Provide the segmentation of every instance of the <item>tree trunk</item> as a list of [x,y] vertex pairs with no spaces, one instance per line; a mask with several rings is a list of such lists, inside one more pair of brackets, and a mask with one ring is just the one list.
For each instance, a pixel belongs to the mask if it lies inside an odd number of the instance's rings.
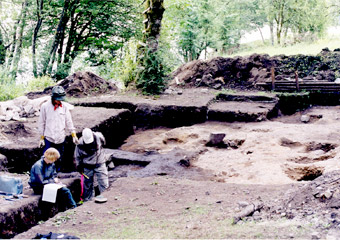
[[51,48],[49,53],[47,57],[44,62],[43,73],[45,75],[47,73],[51,74],[55,58],[56,53],[61,37],[62,36],[68,21],[67,12],[69,8],[70,2],[70,0],[65,0],[64,6],[62,12],[58,25],[57,29]]
[[[137,68],[142,69],[144,68],[143,63],[146,52],[146,48],[153,53],[157,51],[158,47],[158,43],[161,27],[161,23],[164,11],[165,11],[163,4],[163,0],[145,0],[145,9],[143,13],[144,19],[144,25],[143,36],[142,41],[137,48]],[[140,77],[137,75],[136,80]]]
[[270,35],[271,41],[271,45],[274,46],[274,28],[273,23],[271,20],[269,24],[270,30]]
[[160,34],[162,17],[165,10],[163,4],[163,0],[146,0],[146,10],[143,12],[144,16],[144,21],[143,41],[149,49],[153,52],[157,51],[158,47],[158,42]]
[[258,26],[257,27],[258,29],[261,36],[261,38],[264,45],[265,43],[265,42],[261,28]]
[[21,16],[20,18],[21,23],[20,25],[18,39],[15,49],[15,53],[13,59],[13,61],[11,65],[11,69],[10,69],[13,74],[13,76],[16,76],[19,62],[21,55],[23,38],[23,34],[26,23],[26,16],[28,4],[28,0],[25,0],[25,1],[22,6]]
[[33,73],[35,78],[39,77],[38,76],[37,70],[36,55],[36,44],[38,33],[42,24],[43,19],[42,18],[42,12],[44,0],[40,0],[40,2],[37,0],[37,23],[35,27],[32,39],[32,55]]
[[1,32],[0,33],[0,65],[3,65],[5,63],[6,57],[6,49],[4,45],[3,38]]
[[7,66],[9,69],[11,66],[14,55],[17,39],[17,30],[18,26],[20,23],[21,17],[19,17],[17,21],[14,25],[13,27],[13,31],[11,47],[10,47],[8,59]]

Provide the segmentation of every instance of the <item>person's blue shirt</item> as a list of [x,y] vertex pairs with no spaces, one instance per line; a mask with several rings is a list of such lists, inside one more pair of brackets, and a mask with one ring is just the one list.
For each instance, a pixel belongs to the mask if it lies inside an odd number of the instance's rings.
[[50,183],[54,183],[54,178],[57,176],[55,164],[54,163],[48,164],[44,161],[44,156],[42,156],[40,160],[39,160],[33,165],[31,169],[30,176],[29,184],[33,189],[43,187],[43,185]]

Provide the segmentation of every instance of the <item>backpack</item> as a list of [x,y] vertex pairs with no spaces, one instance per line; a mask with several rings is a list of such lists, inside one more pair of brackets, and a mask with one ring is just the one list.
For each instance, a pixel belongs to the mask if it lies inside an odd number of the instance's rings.
[[17,177],[13,177],[5,175],[0,175],[0,192],[7,194],[22,194],[23,192],[23,186],[22,181],[21,179]]

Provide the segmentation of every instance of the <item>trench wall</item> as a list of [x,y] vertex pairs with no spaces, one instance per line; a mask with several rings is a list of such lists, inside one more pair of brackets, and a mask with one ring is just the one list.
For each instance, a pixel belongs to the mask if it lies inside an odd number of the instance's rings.
[[[210,119],[208,117],[209,104],[198,106],[185,106],[142,104],[135,104],[128,102],[98,102],[94,103],[82,103],[76,104],[77,106],[92,107],[99,107],[125,109],[130,110],[112,117],[93,127],[92,130],[102,132],[106,138],[107,142],[107,148],[116,149],[123,143],[126,138],[134,133],[134,128],[141,129],[145,129],[159,127],[175,127],[186,126],[204,122]],[[27,230],[38,223],[41,220],[45,220],[55,215],[59,210],[51,206],[47,207],[39,200],[39,196],[32,196],[32,200],[28,203],[18,208],[6,212],[0,213],[0,220],[1,238],[9,238]],[[280,111],[284,114],[292,114],[299,110],[303,110],[313,105],[339,105],[340,101],[340,94],[308,93],[302,93],[298,94],[278,94],[278,104]],[[6,156],[12,156],[8,160],[7,167],[11,172],[21,172],[28,171],[34,162],[40,157],[41,149],[36,148],[30,149],[6,149],[0,146],[0,153]],[[65,151],[65,155],[69,158],[73,157],[74,146],[71,137],[68,137]],[[78,201],[77,196],[79,196],[79,180],[73,180],[69,187]],[[248,100],[227,96],[219,96],[219,100],[232,101]],[[64,170],[69,171],[74,171],[74,166],[71,161],[67,161],[72,164],[66,166]],[[258,101],[267,101],[267,98],[259,97]],[[42,209],[47,209],[47,211],[42,211]],[[79,137],[81,133],[78,131]]]
[[[126,110],[127,111],[122,111],[118,114],[104,120],[97,124],[95,124],[90,128],[94,131],[98,131],[102,132],[106,139],[106,148],[118,148],[124,141],[127,137],[134,133],[132,117],[130,111]],[[30,171],[32,165],[39,159],[40,159],[42,150],[37,147],[31,147],[0,145],[0,153],[7,158],[0,163],[2,169],[6,169],[10,172],[19,173]],[[71,172],[75,170],[75,165],[73,159],[75,145],[73,144],[71,136],[67,136],[66,141],[63,160],[63,172]],[[79,128],[77,134],[80,138],[82,128]]]
[[[55,204],[41,201],[41,195],[34,195],[31,190],[29,196],[26,200],[18,200],[14,203],[12,207],[10,204],[7,210],[0,211],[0,239],[5,239],[11,238],[18,234],[28,230],[29,229],[34,226],[40,221],[45,221],[55,215],[59,212],[64,210],[63,206],[59,206]],[[71,191],[74,198],[76,202],[79,201],[80,191],[80,183],[79,179],[71,178],[63,181]]]

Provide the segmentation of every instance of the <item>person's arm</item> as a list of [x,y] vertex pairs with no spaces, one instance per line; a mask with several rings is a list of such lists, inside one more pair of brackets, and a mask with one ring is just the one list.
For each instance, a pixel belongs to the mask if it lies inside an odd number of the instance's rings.
[[65,121],[66,129],[71,132],[73,143],[77,145],[78,143],[79,145],[79,141],[75,131],[75,127],[74,127],[71,114],[69,109],[67,105],[65,105],[66,110],[65,113]]
[[39,184],[43,185],[43,181],[44,179],[42,173],[42,172],[39,166],[35,165],[32,172],[33,172],[34,176],[34,182],[37,184]]
[[44,144],[44,134],[46,122],[46,111],[44,107],[42,106],[40,110],[40,113],[38,121],[38,131],[40,135],[40,139],[39,144],[40,147],[44,146],[45,142]]
[[59,181],[59,179],[57,177],[57,172],[54,162],[52,166],[53,171],[52,174],[52,178],[50,178],[48,179],[48,183],[58,183]]
[[69,108],[65,106],[65,119],[66,123],[65,121],[66,128],[69,132],[74,133],[75,133],[75,128],[73,123],[71,114]]
[[101,132],[96,132],[96,133],[100,140],[103,146],[104,144],[105,146],[106,142],[105,138]]
[[35,167],[34,165],[34,169],[33,171],[35,179],[35,182],[38,184],[44,185],[48,183],[54,182],[53,178],[47,179],[44,180],[44,176],[42,172],[42,168],[40,166],[36,165]]
[[74,158],[76,163],[76,167],[78,172],[81,173],[84,171],[83,163],[80,153],[78,146],[76,146],[74,154]]

